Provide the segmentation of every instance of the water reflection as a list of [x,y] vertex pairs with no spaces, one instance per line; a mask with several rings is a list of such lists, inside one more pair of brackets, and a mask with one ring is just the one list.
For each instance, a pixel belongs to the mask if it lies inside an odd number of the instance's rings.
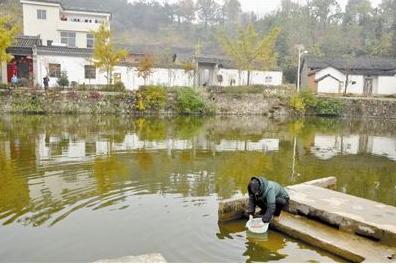
[[[64,222],[81,220],[84,215],[102,212],[111,215],[121,210],[131,215],[132,205],[148,206],[139,200],[151,195],[156,204],[174,199],[187,199],[165,210],[175,218],[179,213],[191,215],[191,206],[203,209],[199,218],[207,217],[216,223],[216,213],[217,199],[246,194],[246,183],[252,175],[264,175],[285,185],[333,175],[338,177],[338,187],[341,191],[390,204],[396,206],[396,121],[317,119],[295,120],[272,120],[261,117],[219,117],[207,118],[189,117],[167,118],[140,118],[136,119],[113,116],[98,117],[84,116],[29,116],[11,115],[0,117],[0,221],[5,231],[18,225],[29,227],[52,227]],[[246,245],[244,253],[239,253],[248,261],[280,260],[286,258],[280,249],[271,249],[266,253],[264,242],[247,241],[245,236],[239,243]],[[221,242],[228,236],[233,238],[237,236],[220,230],[216,237]],[[138,224],[144,223],[144,218],[134,218],[134,225],[126,227],[138,232]],[[285,243],[286,249],[293,244]],[[203,248],[207,242],[203,241]]]

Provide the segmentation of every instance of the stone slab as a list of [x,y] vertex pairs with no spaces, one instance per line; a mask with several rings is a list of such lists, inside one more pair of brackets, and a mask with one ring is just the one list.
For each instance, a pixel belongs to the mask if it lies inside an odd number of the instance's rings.
[[285,212],[283,212],[279,218],[275,218],[271,224],[271,228],[276,229],[290,236],[303,241],[309,244],[327,251],[343,258],[351,262],[379,262],[383,263],[396,262],[396,248],[387,246],[371,240],[348,233],[340,231],[327,225],[321,223],[307,218],[303,216],[295,215]]
[[104,259],[100,260],[94,262],[96,263],[165,263],[167,262],[163,256],[160,254],[156,253],[154,254],[150,254],[135,256],[128,256],[112,259]]
[[345,231],[378,240],[386,244],[396,246],[396,207],[391,206],[339,192],[306,184],[299,184],[287,187],[288,192],[290,196],[290,200],[289,211],[292,213],[305,215],[311,218],[317,219]]

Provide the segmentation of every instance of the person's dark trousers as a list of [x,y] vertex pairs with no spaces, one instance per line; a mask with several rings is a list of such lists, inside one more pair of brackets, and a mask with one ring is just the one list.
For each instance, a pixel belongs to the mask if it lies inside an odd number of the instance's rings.
[[[281,198],[277,198],[276,201],[276,208],[274,214],[275,218],[276,217],[280,216],[282,209],[287,210],[289,205],[289,199]],[[266,209],[266,204],[260,201],[258,201],[257,204],[258,208],[259,206],[261,210],[260,215],[262,215],[265,213]]]

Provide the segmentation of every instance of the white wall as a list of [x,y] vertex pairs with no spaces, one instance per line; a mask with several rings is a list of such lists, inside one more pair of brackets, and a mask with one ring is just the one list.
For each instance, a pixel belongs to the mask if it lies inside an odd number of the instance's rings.
[[4,84],[8,83],[7,76],[8,78],[7,73],[8,75],[7,71],[7,67],[6,63],[2,62],[0,62],[0,83],[6,83]]
[[325,78],[320,81],[318,83],[317,89],[318,93],[341,93],[341,87],[342,87],[341,83],[337,80],[333,78],[329,77]]
[[376,95],[377,94],[396,94],[396,76],[379,76],[378,79],[378,86]]
[[[330,76],[318,81],[317,88],[318,93],[343,93],[345,88],[346,75],[336,69],[329,67],[321,70],[315,74],[315,80],[318,80],[326,75],[330,75],[334,77],[340,81],[335,80],[335,79],[330,77]],[[363,94],[364,82],[364,75],[349,75],[348,82],[347,93],[359,94]],[[373,82],[373,90],[375,84]]]
[[[61,64],[61,71],[66,71],[68,75],[68,78],[70,82],[74,81],[80,84],[84,83],[89,84],[99,84],[102,78],[98,77],[98,71],[97,73],[97,77],[99,81],[86,79],[85,78],[84,65],[90,65],[89,59],[85,58],[78,57],[58,56],[52,56],[44,55],[46,56],[38,55],[37,58],[37,64],[38,68],[37,77],[37,81],[39,85],[43,86],[43,79],[48,73],[48,64]],[[57,78],[50,78],[49,87],[57,87]]]
[[[279,71],[251,71],[250,76],[250,85],[269,85],[278,86],[282,84],[283,73]],[[216,81],[216,85],[226,86],[230,86],[231,80],[235,80],[235,85],[246,85],[248,77],[248,71],[242,71],[240,72],[236,69],[222,69],[217,70],[217,74],[223,76],[223,81],[221,84]]]
[[[40,36],[45,46],[48,40],[52,40],[55,42],[61,42],[58,35],[57,28],[59,17],[59,4],[41,3],[27,2],[23,2],[23,27],[24,35],[35,36],[40,35]],[[37,9],[46,10],[47,16],[46,20],[37,19]]]
[[[79,84],[96,85],[103,85],[107,83],[106,74],[105,72],[98,69],[96,73],[96,79],[85,79],[85,72],[84,65],[91,65],[88,58],[76,57],[60,56],[38,55],[37,60],[38,67],[37,80],[39,85],[43,86],[43,79],[48,73],[48,64],[61,64],[61,71],[66,71],[70,82],[74,81]],[[181,69],[174,69],[154,68],[152,73],[148,79],[146,85],[153,85],[178,86],[193,86],[193,80],[192,75],[187,73]],[[138,77],[138,73],[135,67],[119,66],[115,66],[112,74],[121,74],[121,79],[127,90],[135,90],[144,84],[144,80],[142,77]],[[57,87],[57,78],[50,78],[49,87]]]
[[[47,40],[51,40],[55,43],[61,43],[60,32],[64,31],[76,32],[76,46],[80,48],[86,48],[86,34],[99,29],[100,23],[85,23],[85,18],[93,20],[97,19],[99,21],[110,21],[110,14],[75,11],[63,11],[59,4],[49,3],[41,3],[24,0],[23,2],[23,27],[24,35],[35,36],[40,35],[43,45],[47,45]],[[60,19],[60,15],[62,11],[67,18],[80,18],[82,22],[62,21]],[[37,19],[37,10],[46,10],[47,14],[47,18],[45,20]]]
[[[359,94],[363,94],[364,86],[364,76],[360,75],[350,75],[348,79],[349,79],[349,84],[347,88],[347,93]],[[352,83],[355,82],[355,84]]]

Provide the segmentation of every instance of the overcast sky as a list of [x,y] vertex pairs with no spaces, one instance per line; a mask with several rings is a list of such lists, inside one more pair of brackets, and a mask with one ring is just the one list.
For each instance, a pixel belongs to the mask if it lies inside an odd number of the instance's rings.
[[[243,11],[252,11],[258,14],[258,15],[262,15],[270,12],[277,9],[280,6],[281,0],[240,0],[240,1]],[[370,0],[373,6],[376,7],[383,0]],[[338,0],[338,1],[343,9],[344,8],[348,0]],[[157,0],[160,2],[167,2],[171,3],[178,2],[178,0]],[[302,4],[306,3],[305,2],[305,0],[293,0]],[[217,0],[215,1],[221,3],[224,1],[222,0]],[[136,1],[138,0],[129,0],[131,2]]]

